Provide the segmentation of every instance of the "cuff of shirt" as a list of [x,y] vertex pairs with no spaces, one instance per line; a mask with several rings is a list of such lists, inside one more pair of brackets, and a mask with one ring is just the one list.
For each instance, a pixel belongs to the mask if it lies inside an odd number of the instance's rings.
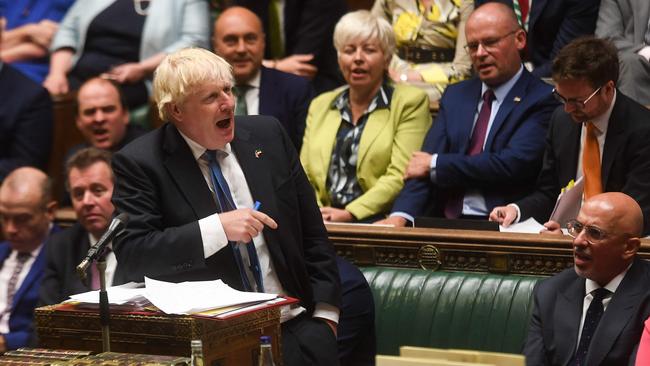
[[436,183],[437,179],[436,173],[437,161],[438,154],[433,154],[431,159],[430,168],[430,178],[432,183]]
[[337,324],[339,323],[339,318],[340,310],[336,307],[332,305],[325,303],[320,302],[315,304],[315,309],[312,317],[326,319],[331,321]]
[[414,217],[404,212],[397,211],[390,214],[389,217],[401,217],[409,221],[410,222],[410,226],[413,226],[414,224]]
[[521,217],[521,212],[519,207],[517,204],[512,203],[507,205],[508,206],[513,207],[515,208],[517,213],[515,218],[512,223],[513,224],[517,223],[520,221]]
[[204,252],[204,258],[207,258],[219,251],[228,244],[228,241],[223,227],[218,214],[217,213],[198,220]]
[[637,53],[643,57],[648,61],[650,61],[650,46],[646,46],[642,48],[637,52]]

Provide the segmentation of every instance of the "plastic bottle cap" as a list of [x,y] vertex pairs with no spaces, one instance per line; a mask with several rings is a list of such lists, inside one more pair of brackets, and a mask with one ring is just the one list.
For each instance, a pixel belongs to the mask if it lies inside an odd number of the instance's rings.
[[269,336],[261,336],[260,338],[260,342],[263,344],[270,344],[271,342],[271,337]]

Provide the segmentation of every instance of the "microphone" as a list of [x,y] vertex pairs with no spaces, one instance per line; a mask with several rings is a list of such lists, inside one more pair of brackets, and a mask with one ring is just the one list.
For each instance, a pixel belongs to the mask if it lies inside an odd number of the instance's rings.
[[92,261],[102,254],[107,244],[124,231],[128,222],[129,218],[126,213],[122,213],[113,218],[113,219],[105,232],[95,245],[90,248],[85,258],[76,268],[77,271],[82,280],[86,278],[86,272]]

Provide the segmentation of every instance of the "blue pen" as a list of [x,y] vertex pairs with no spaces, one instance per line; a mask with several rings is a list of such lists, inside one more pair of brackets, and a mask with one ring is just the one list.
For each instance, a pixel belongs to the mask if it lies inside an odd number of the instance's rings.
[[254,205],[253,210],[258,211],[261,205],[261,202],[259,201],[255,201]]

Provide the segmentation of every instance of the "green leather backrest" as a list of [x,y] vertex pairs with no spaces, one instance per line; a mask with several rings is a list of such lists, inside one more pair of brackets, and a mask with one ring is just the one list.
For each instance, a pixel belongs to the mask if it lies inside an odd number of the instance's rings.
[[435,272],[426,270],[377,267],[360,267],[372,289],[375,303],[376,319],[377,353],[387,355],[397,355],[401,345],[447,348],[472,349],[497,352],[520,353],[524,342],[532,309],[532,296],[534,285],[543,277],[489,274],[462,272]]

